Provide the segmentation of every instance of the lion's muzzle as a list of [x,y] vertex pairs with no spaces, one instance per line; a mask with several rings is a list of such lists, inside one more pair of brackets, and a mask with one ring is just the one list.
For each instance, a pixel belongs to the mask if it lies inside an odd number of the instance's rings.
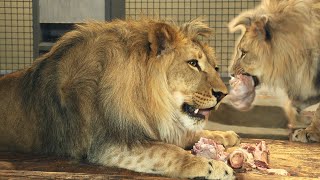
[[182,106],[182,110],[190,116],[195,118],[202,119],[206,119],[209,115],[210,111],[214,109],[215,107],[226,95],[225,93],[218,91],[216,91],[212,90],[212,94],[208,93],[195,93],[193,96],[193,103],[191,104],[189,104],[185,102]]
[[216,98],[217,103],[221,101],[227,94],[223,93],[219,91],[217,92],[213,90],[212,91],[213,96]]

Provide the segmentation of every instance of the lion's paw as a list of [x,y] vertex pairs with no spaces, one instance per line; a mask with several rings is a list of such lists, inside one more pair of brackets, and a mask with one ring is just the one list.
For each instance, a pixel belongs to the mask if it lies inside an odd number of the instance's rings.
[[[225,163],[221,161],[218,161],[212,160],[208,162],[209,166],[209,173],[210,173],[207,179],[219,179],[224,180],[235,179],[233,169],[230,167]],[[210,172],[211,170],[211,174]]]
[[240,144],[240,136],[233,131],[226,131],[224,136],[225,142],[224,141],[224,146],[235,146]]
[[302,142],[306,143],[315,142],[320,142],[320,133],[318,132],[316,132],[304,129],[298,129],[296,130],[295,130],[291,136],[291,140],[294,141]]
[[231,168],[225,163],[224,162],[215,160],[197,157],[199,161],[196,163],[194,163],[192,167],[189,167],[192,169],[185,169],[185,171],[184,171],[186,174],[182,176],[189,178],[204,179],[215,179],[226,180],[235,179],[234,173],[232,168]]
[[224,145],[226,147],[235,146],[239,144],[240,142],[240,137],[233,131],[206,131],[206,133],[205,137],[209,139],[212,139],[218,143]]

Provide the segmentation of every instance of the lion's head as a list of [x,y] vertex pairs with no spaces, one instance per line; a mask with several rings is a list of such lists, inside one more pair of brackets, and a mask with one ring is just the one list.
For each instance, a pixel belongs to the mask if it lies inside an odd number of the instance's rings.
[[150,89],[154,89],[159,90],[158,94],[154,94],[156,97],[152,103],[161,101],[166,102],[161,98],[167,98],[171,100],[170,105],[165,108],[171,107],[170,114],[176,117],[186,128],[193,129],[203,127],[204,120],[208,119],[209,112],[214,109],[219,102],[227,93],[227,88],[220,78],[217,71],[216,58],[213,49],[199,40],[199,36],[208,36],[212,30],[199,20],[195,20],[177,27],[164,23],[159,23],[154,25],[148,35],[151,49],[149,62],[153,70],[150,81],[151,85]]
[[227,93],[227,88],[220,78],[217,71],[218,69],[215,61],[216,59],[213,49],[198,40],[198,36],[208,35],[211,30],[204,24],[198,21],[193,21],[183,25],[177,32],[183,36],[184,40],[180,42],[177,41],[177,47],[172,52],[159,57],[157,58],[165,58],[174,54],[175,54],[171,61],[166,73],[168,81],[168,88],[175,101],[178,114],[185,125],[189,128],[194,128],[194,125],[199,124],[203,125],[203,120],[207,119],[210,111],[214,109],[219,102]]

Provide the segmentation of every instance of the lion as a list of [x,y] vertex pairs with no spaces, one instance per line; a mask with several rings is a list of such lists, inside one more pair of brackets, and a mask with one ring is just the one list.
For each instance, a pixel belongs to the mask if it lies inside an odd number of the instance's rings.
[[157,174],[170,177],[189,178],[226,179],[234,178],[233,171],[226,163],[193,155],[184,149],[191,146],[202,137],[211,138],[227,147],[239,144],[239,137],[234,131],[211,131],[203,129],[210,113],[228,92],[217,71],[215,51],[199,38],[209,36],[212,31],[202,20],[196,19],[179,26],[165,21],[143,18],[139,20],[115,20],[111,22],[92,21],[81,24],[60,38],[48,53],[37,59],[29,68],[6,75],[0,79],[0,150],[69,157],[79,160],[85,159],[91,163],[128,169],[138,172]]
[[[263,0],[260,5],[255,8],[242,13],[231,21],[229,25],[230,32],[234,32],[239,29],[243,32],[237,43],[231,67],[231,74],[240,74],[252,77],[257,86],[260,83],[273,87],[281,88],[286,92],[293,106],[298,112],[307,107],[320,101],[320,0]],[[320,142],[320,108],[317,108],[313,121],[306,129],[299,129],[294,131],[291,138],[293,141],[310,142]]]

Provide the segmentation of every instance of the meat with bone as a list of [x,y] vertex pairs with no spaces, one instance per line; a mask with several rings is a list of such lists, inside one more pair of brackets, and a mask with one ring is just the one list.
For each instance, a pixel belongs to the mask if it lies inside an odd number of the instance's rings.
[[[228,165],[234,169],[247,171],[248,170],[256,169],[262,172],[269,173],[267,174],[289,175],[287,171],[283,169],[271,169],[269,166],[269,151],[265,142],[266,141],[260,141],[259,143],[255,144],[241,143],[239,148],[233,149],[230,153],[226,152],[224,147],[222,145],[218,144],[213,140],[204,138],[200,138],[200,140],[193,146],[192,153],[195,155],[202,156],[211,159],[219,160],[228,163]],[[241,172],[243,171],[238,171]]]
[[[241,144],[241,148],[245,150],[249,153],[253,155],[251,156],[246,156],[247,158],[247,162],[251,164],[252,164],[253,167],[258,169],[263,170],[269,169],[269,164],[268,166],[269,160],[269,151],[266,145],[265,141],[262,141],[257,144],[258,145],[246,144]],[[230,160],[231,162],[233,157],[231,155]],[[253,165],[252,163],[253,161]]]

